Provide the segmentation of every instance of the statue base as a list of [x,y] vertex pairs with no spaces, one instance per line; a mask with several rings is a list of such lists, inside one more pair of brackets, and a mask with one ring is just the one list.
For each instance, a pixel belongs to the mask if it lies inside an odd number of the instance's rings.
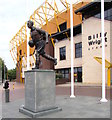
[[24,106],[23,104],[19,110],[19,112],[23,113],[24,114],[30,116],[28,117],[37,118],[39,116],[45,115],[55,112],[61,111],[62,109],[57,107],[49,109],[48,109],[41,111],[35,112],[28,110],[24,108]]
[[25,105],[20,107],[19,112],[20,112],[34,118],[38,117],[38,116],[53,112],[60,111],[61,109],[57,107],[55,107],[55,95],[56,97],[55,92],[55,72],[52,70],[46,70],[34,69],[32,70],[26,71],[25,74]]

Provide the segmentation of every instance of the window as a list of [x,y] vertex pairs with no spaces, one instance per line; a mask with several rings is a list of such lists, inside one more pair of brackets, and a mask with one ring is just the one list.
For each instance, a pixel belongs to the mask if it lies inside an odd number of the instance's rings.
[[95,17],[101,19],[101,14],[99,13],[94,16]]
[[82,57],[82,42],[78,43],[76,43],[75,46],[75,58],[79,58]]
[[105,19],[108,20],[112,21],[112,8],[110,9],[105,11]]
[[[67,22],[65,22],[59,25],[60,31],[66,30],[67,28]],[[58,31],[59,33],[59,30]]]
[[62,77],[65,78],[69,79],[69,68],[64,68],[66,69],[61,69],[57,70],[57,74],[58,73],[62,74]]
[[61,49],[60,47],[60,60],[65,60],[66,58],[66,47],[62,47]]
[[74,74],[77,74],[78,72],[82,72],[82,67],[75,67],[74,70]]
[[[104,16],[105,20],[109,20],[112,21],[112,8],[109,9],[104,11]],[[99,13],[94,16],[95,17],[101,19],[101,13]]]

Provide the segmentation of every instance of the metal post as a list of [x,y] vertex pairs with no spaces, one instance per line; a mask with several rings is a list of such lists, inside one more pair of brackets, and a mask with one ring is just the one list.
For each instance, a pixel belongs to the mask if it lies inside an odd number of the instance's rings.
[[28,46],[29,38],[29,30],[27,26],[27,70],[29,70],[29,44]]
[[9,94],[10,90],[9,89],[5,89],[5,102],[9,102]]
[[73,59],[74,61],[73,57],[74,59],[73,45],[74,47],[73,40],[73,11],[72,0],[71,1],[70,8],[70,12],[71,26],[71,96],[69,97],[74,98],[75,98],[74,93],[74,75],[73,64]]
[[101,23],[102,27],[101,25],[102,35],[102,99],[99,101],[103,102],[107,102],[107,99],[105,97],[106,92],[105,89],[105,45],[104,32],[104,0],[101,0]]

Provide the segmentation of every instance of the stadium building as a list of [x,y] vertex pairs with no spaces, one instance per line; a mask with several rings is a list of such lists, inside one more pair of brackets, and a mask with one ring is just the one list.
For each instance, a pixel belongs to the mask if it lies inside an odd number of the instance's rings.
[[[73,12],[78,15],[81,14],[82,16],[82,23],[76,26],[74,26],[74,70],[74,79],[78,80],[77,81],[77,82],[88,83],[101,83],[102,81],[102,68],[101,64],[102,56],[102,49],[101,30],[101,6],[100,8],[101,4],[100,2],[92,2],[77,10]],[[71,57],[71,45],[70,41],[63,36],[62,38],[62,34],[64,33],[59,33],[54,36],[54,37],[59,40],[58,43],[55,44],[55,57],[58,58],[58,63],[56,67],[55,65],[55,68],[58,73],[62,73],[64,78],[70,78]],[[111,36],[112,12],[112,4],[108,2],[106,2],[105,5],[105,35],[104,33],[105,38],[105,42],[106,66],[106,80],[108,84],[109,86],[110,84],[110,70],[112,61],[111,60],[111,45],[112,45],[111,40]],[[65,28],[64,30],[68,32],[70,32],[70,30]],[[64,29],[64,24],[63,27]]]
[[[77,82],[86,83],[93,83],[100,84],[102,81],[102,61],[102,50],[101,29],[101,3],[99,2],[78,2],[73,5],[73,26],[74,52],[73,54],[74,58],[74,81],[76,80]],[[56,5],[54,10],[47,2],[47,4],[54,12],[54,16],[48,19],[46,17],[47,21],[43,24],[45,25],[39,26],[43,29],[47,31],[52,38],[49,42],[49,43],[46,47],[46,53],[47,53],[57,58],[57,65],[53,67],[53,63],[42,58],[41,57],[42,64],[41,69],[55,69],[57,73],[62,74],[63,78],[66,78],[70,80],[71,54],[71,50],[70,29],[70,8],[69,3],[60,1],[66,8],[64,11],[58,12]],[[106,66],[106,82],[109,86],[110,85],[111,75],[111,70],[112,64],[111,53],[110,54],[112,46],[111,40],[111,35],[112,13],[112,3],[110,2],[105,2],[105,35],[104,33],[105,39],[105,48],[106,60],[105,58],[106,63],[105,68]],[[17,47],[16,45],[17,51],[17,80],[21,82],[24,80],[24,72],[27,68],[27,64],[23,64],[27,62],[26,58],[27,54],[27,46],[26,37],[28,36],[25,36],[23,42],[20,38],[21,45],[20,43]],[[32,54],[34,49],[30,49],[30,68],[33,68],[35,65],[35,56]],[[29,18],[35,22],[35,27],[38,22],[35,17],[36,14],[39,17],[43,17],[36,11],[34,11],[34,14]],[[24,29],[26,29],[26,26],[23,26],[19,32],[20,32]],[[16,39],[17,35],[10,41],[12,42]],[[39,6],[38,12],[40,10],[41,6],[40,8]],[[12,52],[12,47],[10,51]],[[54,44],[54,40],[56,41]],[[45,14],[48,15],[48,13]],[[50,13],[49,16],[51,16]],[[41,23],[43,23],[42,20]]]

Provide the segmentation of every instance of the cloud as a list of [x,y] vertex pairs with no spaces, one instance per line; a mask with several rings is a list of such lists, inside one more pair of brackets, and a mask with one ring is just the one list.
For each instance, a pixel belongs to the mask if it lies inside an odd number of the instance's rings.
[[15,67],[15,66],[13,61],[11,57],[11,55],[9,49],[9,42],[13,37],[19,30],[25,22],[26,21],[28,20],[30,16],[34,11],[44,0],[38,1],[40,0],[0,0],[0,58],[1,56],[4,60],[9,70],[10,69]]

